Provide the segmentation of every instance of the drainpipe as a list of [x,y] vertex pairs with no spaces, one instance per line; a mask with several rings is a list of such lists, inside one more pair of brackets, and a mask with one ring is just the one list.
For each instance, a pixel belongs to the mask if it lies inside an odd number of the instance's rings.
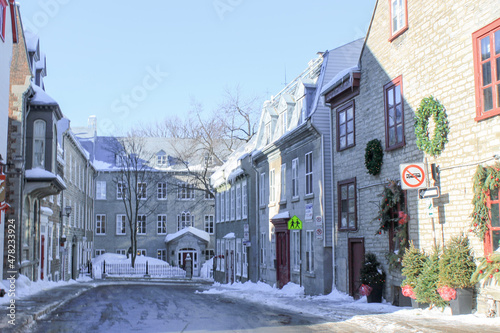
[[260,281],[261,276],[260,275],[260,261],[259,252],[260,232],[259,234],[260,229],[259,208],[259,200],[260,198],[258,197],[259,191],[259,174],[252,156],[250,156],[250,163],[255,173],[255,194],[256,201],[254,207],[255,205],[256,235],[256,243],[257,253],[258,253],[256,266],[257,268],[257,281]]

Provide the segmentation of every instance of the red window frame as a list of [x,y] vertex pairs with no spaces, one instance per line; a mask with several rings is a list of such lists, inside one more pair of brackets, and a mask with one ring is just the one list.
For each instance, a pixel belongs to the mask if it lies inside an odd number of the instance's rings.
[[[338,108],[336,114],[336,120],[337,142],[337,151],[341,151],[349,148],[355,146],[355,104],[354,100],[353,100]],[[351,120],[347,119],[347,110],[351,108],[353,109],[353,114]],[[352,133],[353,137],[353,141],[350,145],[347,141],[348,135]],[[340,122],[340,114],[345,112],[344,123],[342,124]],[[341,125],[345,126],[345,131],[344,135],[341,135],[340,132]],[[341,137],[345,137],[345,146],[341,147],[340,140],[341,142]],[[353,131],[349,132],[348,123],[352,120],[352,130]]]
[[[339,181],[337,185],[338,207],[338,231],[348,231],[357,230],[358,226],[357,221],[357,200],[356,181],[356,177],[350,179]],[[346,227],[342,227],[342,200],[342,188],[347,186],[347,202],[345,206],[347,207],[347,214],[354,213],[354,226],[349,228],[349,220],[346,221]],[[349,212],[349,203],[350,199],[354,201],[354,212]],[[351,199],[350,196],[349,189],[350,185],[353,185],[353,196]]]
[[[496,40],[500,38],[500,18],[491,23],[472,34],[474,65],[476,104],[476,115],[475,120],[478,121],[492,117],[500,114],[500,49],[496,53],[495,46],[495,42],[500,43]],[[483,91],[490,88],[492,92],[492,109],[484,112],[484,106]],[[482,60],[481,40],[490,37],[489,56],[486,60]],[[491,74],[489,78],[491,82],[483,86],[483,66],[488,64],[490,63]],[[495,93],[495,87],[497,90]]]
[[[405,146],[405,137],[404,114],[404,106],[403,93],[402,76],[400,76],[387,83],[384,87],[384,103],[385,125],[385,142],[387,151],[399,148]],[[391,130],[394,130],[394,134],[396,139],[396,143],[390,145],[390,134]],[[398,104],[401,106],[401,120],[397,122],[397,117],[396,112]],[[391,118],[390,115],[393,110],[394,112],[394,123],[392,126],[390,122]],[[398,126],[402,126],[401,138],[399,138],[397,130]],[[392,94],[393,102],[392,106],[389,105],[389,94]],[[400,91],[399,98],[399,103],[395,101],[397,101],[397,88],[398,86]]]
[[[490,222],[488,225],[488,230],[485,235],[484,242],[484,250],[485,256],[489,255],[495,251],[495,244],[493,244],[493,233],[500,233],[500,190],[496,188],[496,195],[495,199],[492,199],[491,190],[489,191],[487,200],[487,204],[489,208],[490,212]],[[497,204],[497,219],[496,224],[493,220],[492,211],[492,206]],[[497,248],[500,248],[500,238],[499,243]]]
[[408,30],[408,11],[407,0],[401,0],[402,2],[404,14],[403,22],[403,26],[399,29],[397,31],[393,31],[393,21],[392,4],[394,0],[389,0],[389,9],[390,31],[390,35],[389,42],[391,42],[395,39],[401,35],[407,30]]
[[5,34],[6,18],[6,14],[8,5],[6,0],[0,0],[0,37],[4,43],[5,41]]

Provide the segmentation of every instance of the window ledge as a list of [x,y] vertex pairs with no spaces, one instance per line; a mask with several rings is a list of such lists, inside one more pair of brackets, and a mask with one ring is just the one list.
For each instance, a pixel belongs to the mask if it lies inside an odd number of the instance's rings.
[[304,199],[313,199],[314,197],[314,193],[310,193],[312,194],[306,194],[304,197]]
[[261,209],[265,209],[266,207],[266,205],[260,205],[259,209],[260,208]]
[[293,202],[296,202],[300,200],[300,197],[298,196],[294,197],[293,196],[291,201]]
[[491,118],[495,116],[500,115],[500,108],[498,108],[486,112],[482,112],[481,114],[476,116],[474,119],[477,122]]
[[408,26],[406,26],[400,29],[400,30],[396,32],[390,37],[388,41],[391,42],[393,41],[400,36],[405,32],[408,30]]
[[313,272],[306,272],[305,276],[307,277],[314,278],[316,277],[315,273]]
[[278,203],[281,205],[286,205],[287,204],[287,200],[285,199],[282,200]]

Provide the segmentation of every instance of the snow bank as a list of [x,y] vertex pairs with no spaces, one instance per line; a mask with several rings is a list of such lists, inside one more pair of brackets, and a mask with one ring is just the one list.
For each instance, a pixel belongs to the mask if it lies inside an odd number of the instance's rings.
[[202,278],[209,279],[213,280],[213,258],[204,263],[201,268],[200,273],[200,277]]

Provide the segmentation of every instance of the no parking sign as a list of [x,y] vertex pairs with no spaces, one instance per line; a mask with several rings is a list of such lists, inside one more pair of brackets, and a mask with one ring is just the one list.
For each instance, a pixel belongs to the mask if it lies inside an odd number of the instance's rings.
[[425,167],[423,163],[414,163],[410,164],[400,164],[401,185],[402,189],[411,189],[426,188],[426,180]]

